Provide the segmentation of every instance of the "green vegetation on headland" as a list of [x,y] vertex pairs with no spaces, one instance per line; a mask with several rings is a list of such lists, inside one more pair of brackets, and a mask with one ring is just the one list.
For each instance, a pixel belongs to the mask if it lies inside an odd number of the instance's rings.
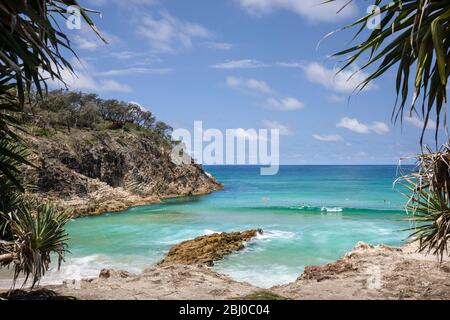
[[35,95],[31,98],[30,102],[25,104],[24,111],[21,115],[21,121],[31,129],[30,133],[34,135],[51,136],[56,132],[61,130],[65,130],[69,133],[75,129],[100,131],[105,130],[139,131],[159,139],[167,144],[171,144],[170,136],[172,128],[162,121],[157,121],[152,113],[146,110],[142,106],[135,104],[112,99],[108,100],[99,98],[96,94],[89,94],[64,90],[56,90],[48,93],[45,97],[41,98]]

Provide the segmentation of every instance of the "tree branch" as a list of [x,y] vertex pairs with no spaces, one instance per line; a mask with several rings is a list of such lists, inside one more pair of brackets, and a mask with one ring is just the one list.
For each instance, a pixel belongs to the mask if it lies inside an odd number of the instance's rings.
[[0,255],[0,263],[3,264],[12,262],[14,259],[14,254],[12,253],[7,253],[9,254],[4,254]]

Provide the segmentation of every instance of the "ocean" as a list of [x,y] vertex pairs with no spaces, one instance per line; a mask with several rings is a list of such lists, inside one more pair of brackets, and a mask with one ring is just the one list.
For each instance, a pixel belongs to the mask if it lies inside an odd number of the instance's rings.
[[294,281],[307,265],[323,264],[334,261],[360,241],[376,244],[401,245],[408,236],[408,232],[403,230],[409,227],[403,205],[407,199],[392,185],[398,174],[398,166],[281,166],[277,176],[259,176],[259,166],[208,166],[204,169],[225,185],[223,190],[209,195],[167,199],[161,204],[133,207],[126,211],[72,220],[67,227],[70,237],[70,253],[59,272],[52,270],[43,282],[56,282],[67,279],[97,276],[101,268],[115,268],[138,272],[162,259],[170,247],[178,242],[214,232],[233,231],[261,228],[265,233],[249,243],[244,250],[229,256],[215,265],[214,270],[230,275],[233,279],[249,282],[262,288]]

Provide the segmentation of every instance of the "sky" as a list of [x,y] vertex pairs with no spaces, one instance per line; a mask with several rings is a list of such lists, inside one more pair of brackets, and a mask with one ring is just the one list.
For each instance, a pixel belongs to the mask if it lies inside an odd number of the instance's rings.
[[[232,0],[222,1],[200,0],[80,0],[80,5],[101,11],[101,15],[92,16],[102,35],[109,41],[104,45],[84,23],[80,30],[67,30],[81,61],[72,60],[78,77],[65,76],[70,89],[98,93],[101,98],[111,98],[138,103],[175,128],[192,129],[194,121],[201,120],[204,128],[230,129],[237,128],[280,128],[280,160],[282,164],[397,164],[400,158],[411,156],[418,151],[422,120],[417,116],[405,119],[403,124],[391,122],[391,114],[395,101],[395,74],[391,72],[376,81],[358,94],[352,94],[353,90],[366,74],[362,71],[349,80],[352,69],[336,75],[340,62],[331,55],[351,44],[352,32],[339,32],[325,39],[325,35],[350,22],[366,12],[369,1],[355,1],[337,15],[336,10],[345,0],[325,5],[317,5],[323,0]],[[433,142],[434,130],[427,130],[426,141]]]

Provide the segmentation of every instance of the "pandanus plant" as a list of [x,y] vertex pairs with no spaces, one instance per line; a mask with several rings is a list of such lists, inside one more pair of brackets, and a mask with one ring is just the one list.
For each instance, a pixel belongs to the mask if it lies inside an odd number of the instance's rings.
[[448,243],[450,240],[450,144],[445,144],[436,152],[428,152],[417,156],[418,161],[417,170],[399,178],[400,184],[408,190],[411,194],[405,194],[409,199],[406,205],[406,210],[414,216],[410,219],[413,223],[411,238],[419,240],[419,250],[437,255],[440,261],[442,261],[444,254],[448,252]]
[[51,254],[56,252],[59,264],[67,248],[67,235],[63,228],[68,219],[67,214],[59,211],[53,205],[40,203],[23,195],[24,188],[21,182],[21,170],[24,165],[34,165],[28,161],[23,141],[18,133],[23,129],[20,118],[25,102],[34,90],[39,97],[47,93],[46,81],[50,79],[65,83],[61,71],[66,70],[73,72],[72,66],[65,57],[66,53],[76,55],[67,36],[58,24],[58,20],[64,22],[71,12],[67,10],[69,6],[74,6],[90,27],[98,34],[97,30],[88,15],[90,10],[80,7],[76,0],[9,0],[0,2],[0,266],[14,266],[14,281],[23,272],[26,278],[33,277],[32,285],[36,284],[48,268]]
[[50,265],[51,259],[51,254],[56,254],[58,259],[57,267],[59,268],[67,251],[67,245],[68,235],[64,228],[70,217],[66,212],[59,210],[53,205],[49,203],[41,203],[33,199],[22,199],[19,206],[15,210],[7,212],[0,212],[0,217],[3,233],[10,233],[11,241],[3,241],[0,245],[0,252],[3,251],[0,255],[0,265],[13,265],[14,273],[14,284],[21,274],[25,275],[24,283],[26,283],[29,277],[32,277],[31,288],[44,276]]
[[[430,119],[435,118],[435,140],[437,144],[441,123],[446,128],[446,120],[447,86],[450,73],[450,0],[374,0],[371,12],[339,30],[356,29],[353,39],[357,43],[335,54],[335,56],[344,58],[343,70],[359,62],[360,66],[355,72],[370,70],[368,77],[354,90],[361,91],[371,82],[393,69],[396,73],[395,83],[397,98],[392,114],[394,122],[403,119],[405,112],[410,116],[419,116],[424,120],[419,142],[423,153],[418,155],[418,169],[415,173],[406,175],[402,180],[411,193],[406,207],[413,215],[412,221],[418,222],[411,235],[419,241],[420,249],[437,254],[442,258],[447,249],[450,231],[450,177],[450,147],[445,145],[437,151],[423,148],[423,140],[426,129],[432,127]],[[328,0],[324,2],[332,2],[337,0]],[[346,5],[353,1],[349,0]]]
[[[20,192],[15,183],[0,174],[0,266],[12,267],[14,271],[13,284],[22,273],[25,277],[25,284],[31,275],[32,281],[31,288],[39,281],[48,269],[51,261],[51,254],[56,254],[58,258],[58,269],[66,253],[68,236],[64,227],[69,218],[67,213],[58,209],[53,204],[39,202],[38,200]],[[3,146],[16,153],[21,157],[26,158],[28,153],[26,149],[19,145]],[[18,162],[10,159],[3,159],[4,155],[0,153],[0,158],[11,167],[17,166]],[[20,181],[20,177],[16,179]]]

